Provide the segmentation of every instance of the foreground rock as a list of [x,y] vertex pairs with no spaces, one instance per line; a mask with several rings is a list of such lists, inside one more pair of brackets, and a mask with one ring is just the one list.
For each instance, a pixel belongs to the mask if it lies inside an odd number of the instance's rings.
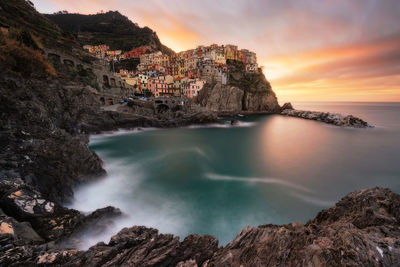
[[267,225],[256,227],[247,227],[230,243],[224,248],[218,251],[208,262],[206,266],[398,266],[400,262],[400,196],[386,189],[375,188],[370,190],[357,191],[346,196],[332,208],[320,212],[315,219],[306,224],[296,223],[281,226],[275,225]]
[[265,266],[398,266],[400,262],[400,196],[388,189],[374,188],[355,192],[346,196],[333,207],[320,212],[316,217],[305,224],[295,223],[284,225],[266,225],[244,228],[235,239],[226,246],[218,248],[218,241],[212,236],[189,235],[182,242],[171,234],[159,234],[157,230],[139,226],[125,228],[112,238],[108,244],[99,243],[86,251],[79,251],[75,249],[64,249],[50,243],[42,244],[43,240],[28,223],[18,222],[0,212],[0,239],[1,247],[0,265],[19,266],[29,264],[43,264],[73,266]]
[[357,117],[350,115],[345,116],[345,115],[335,113],[323,112],[308,111],[298,110],[290,108],[286,108],[280,113],[283,115],[300,118],[311,120],[319,121],[330,124],[338,126],[348,127],[363,128],[372,127],[368,123],[361,119]]

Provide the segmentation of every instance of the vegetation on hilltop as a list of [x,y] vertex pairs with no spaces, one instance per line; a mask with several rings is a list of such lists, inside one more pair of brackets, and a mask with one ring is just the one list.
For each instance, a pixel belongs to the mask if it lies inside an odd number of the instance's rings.
[[0,69],[7,68],[25,77],[31,76],[33,74],[40,76],[46,75],[57,76],[57,74],[54,68],[46,59],[42,52],[40,51],[39,46],[29,33],[25,31],[14,31],[7,35],[0,33]]
[[159,50],[166,54],[170,55],[174,53],[173,51],[161,43],[156,33],[146,26],[142,28],[135,24],[117,11],[110,11],[108,12],[89,15],[61,12],[50,14],[45,14],[46,17],[58,25],[62,29],[77,36],[82,45],[88,44],[93,45],[107,44],[113,50],[119,50],[128,51],[135,47],[146,46],[146,45],[151,47],[155,50]]
[[0,1],[0,21],[4,24],[8,25],[12,29],[14,28],[23,30],[30,33],[35,40],[35,38],[48,48],[56,48],[70,51],[74,48],[78,48],[79,44],[73,36],[63,31],[56,25],[36,11],[33,5],[30,1],[22,0],[14,0],[10,1]]

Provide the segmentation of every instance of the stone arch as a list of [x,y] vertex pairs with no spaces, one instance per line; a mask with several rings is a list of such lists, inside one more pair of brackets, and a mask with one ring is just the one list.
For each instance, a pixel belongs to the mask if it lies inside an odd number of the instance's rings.
[[110,80],[111,84],[112,87],[116,87],[116,83],[115,78],[111,78]]
[[113,105],[114,103],[112,98],[108,98],[107,101],[109,105]]
[[168,111],[169,107],[169,106],[165,104],[161,104],[157,106],[157,112],[160,113],[164,113]]
[[107,75],[103,75],[103,81],[104,85],[109,86],[110,84],[109,83],[109,79]]
[[104,104],[105,106],[105,98],[104,97],[100,97],[100,99],[99,99],[103,106]]

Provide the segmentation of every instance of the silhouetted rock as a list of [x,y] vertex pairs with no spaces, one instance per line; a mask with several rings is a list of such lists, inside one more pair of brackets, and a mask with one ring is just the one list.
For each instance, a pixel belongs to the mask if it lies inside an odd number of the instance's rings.
[[30,264],[56,264],[68,266],[208,266],[362,266],[398,266],[400,262],[400,196],[388,189],[374,188],[354,192],[341,199],[334,207],[320,212],[316,217],[305,224],[297,223],[282,225],[263,225],[256,227],[245,227],[234,240],[224,247],[218,248],[218,241],[212,236],[189,235],[181,242],[171,234],[159,234],[157,230],[140,226],[123,229],[106,244],[101,242],[86,251],[61,248],[51,244],[37,245],[28,238],[19,243],[12,241],[10,226],[1,224],[0,241],[6,245],[1,248],[7,257],[0,257],[0,264],[19,265]]
[[289,102],[286,103],[285,102],[283,106],[282,104],[281,111],[281,112],[287,109],[292,110],[293,110],[293,107],[291,103]]

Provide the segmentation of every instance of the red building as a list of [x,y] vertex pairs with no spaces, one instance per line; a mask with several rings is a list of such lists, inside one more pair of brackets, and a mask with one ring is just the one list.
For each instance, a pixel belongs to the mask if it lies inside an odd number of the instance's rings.
[[131,51],[124,53],[124,58],[140,58],[140,56],[149,52],[151,52],[150,48],[147,46],[140,46],[142,47],[133,48]]

